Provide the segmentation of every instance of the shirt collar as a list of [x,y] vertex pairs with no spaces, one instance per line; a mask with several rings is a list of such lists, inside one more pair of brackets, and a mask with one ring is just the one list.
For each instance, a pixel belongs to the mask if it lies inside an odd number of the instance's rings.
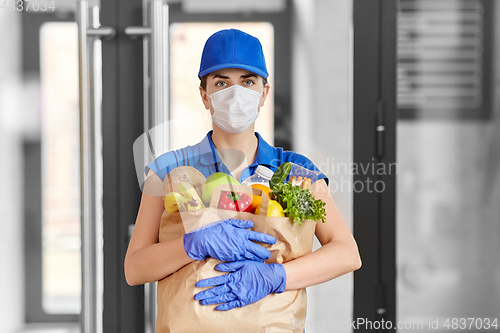
[[[270,145],[262,138],[258,132],[255,132],[255,134],[258,139],[258,147],[256,156],[254,162],[249,166],[265,165],[270,166],[276,168],[279,166],[279,162],[275,152],[275,148]],[[216,150],[212,140],[212,135],[213,131],[209,131],[204,139],[200,143],[200,162],[206,165],[211,165],[217,162],[217,163],[222,162]]]
[[204,139],[200,142],[199,146],[200,150],[199,152],[200,156],[200,162],[205,165],[213,165],[213,164],[222,162],[216,150],[212,140],[212,130],[207,133],[207,134]]
[[254,161],[250,166],[265,165],[277,168],[279,164],[278,158],[276,153],[276,149],[270,145],[262,138],[258,132],[254,132],[258,139],[258,147],[256,156]]

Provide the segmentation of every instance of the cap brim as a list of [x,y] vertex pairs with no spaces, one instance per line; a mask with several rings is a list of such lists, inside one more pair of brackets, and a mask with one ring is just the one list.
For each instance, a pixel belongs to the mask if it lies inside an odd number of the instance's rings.
[[237,68],[244,69],[259,75],[265,78],[269,77],[268,76],[268,73],[261,70],[256,67],[243,64],[236,64],[233,63],[229,64],[221,64],[214,66],[208,68],[204,70],[199,72],[198,76],[200,78],[210,73],[221,69],[230,68]]

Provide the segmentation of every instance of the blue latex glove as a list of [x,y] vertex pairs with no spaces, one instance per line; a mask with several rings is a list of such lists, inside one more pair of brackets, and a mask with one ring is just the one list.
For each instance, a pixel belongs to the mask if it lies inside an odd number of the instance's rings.
[[258,301],[271,293],[282,293],[286,288],[286,272],[282,264],[269,264],[261,262],[251,261],[241,261],[226,263],[221,263],[215,266],[217,270],[225,272],[233,272],[228,274],[201,280],[194,285],[197,287],[217,286],[197,293],[194,297],[196,300],[200,300],[201,305],[224,303],[217,306],[215,310],[229,310],[237,307],[241,307]]
[[277,243],[275,238],[267,234],[245,229],[253,227],[254,223],[252,221],[235,219],[227,219],[219,223],[206,227],[201,228],[184,235],[184,248],[189,257],[195,260],[203,260],[208,256],[223,261],[255,260],[263,262],[266,259],[270,258],[270,251],[262,246],[254,243],[251,240],[271,244]]

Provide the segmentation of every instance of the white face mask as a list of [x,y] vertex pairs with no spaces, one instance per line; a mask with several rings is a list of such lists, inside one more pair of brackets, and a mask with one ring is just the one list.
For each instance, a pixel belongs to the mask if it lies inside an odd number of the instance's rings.
[[258,110],[260,102],[260,98],[262,94],[248,88],[237,85],[232,86],[221,90],[209,95],[214,112],[212,119],[217,126],[227,132],[232,134],[241,133],[253,124],[258,116],[259,115]]

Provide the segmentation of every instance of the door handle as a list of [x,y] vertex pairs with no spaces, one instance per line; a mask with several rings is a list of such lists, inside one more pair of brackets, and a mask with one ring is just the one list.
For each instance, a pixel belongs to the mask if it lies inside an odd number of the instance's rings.
[[87,31],[87,35],[89,36],[100,37],[104,40],[109,40],[113,39],[115,35],[115,31],[114,28],[110,27],[99,27],[97,28],[88,28]]
[[[133,26],[124,28],[124,33],[132,39],[143,38],[143,48],[144,114],[144,132],[163,123],[169,119],[169,95],[168,72],[168,55],[169,33],[168,4],[163,0],[146,0],[146,6],[144,9],[148,12],[144,17],[144,22],[143,26]],[[169,139],[167,131],[161,131],[160,135],[155,137],[155,147],[158,147],[157,151],[167,151]],[[145,148],[145,153],[149,150]]]
[[103,280],[102,225],[102,174],[102,160],[97,153],[101,151],[100,104],[101,89],[100,70],[97,65],[98,60],[95,56],[101,49],[96,45],[97,39],[108,40],[115,36],[115,30],[110,27],[100,27],[98,21],[99,8],[96,6],[92,8],[92,15],[89,17],[89,5],[87,0],[77,1],[76,16],[76,21],[78,28],[79,66],[79,97],[80,129],[81,215],[82,261],[82,290],[81,329],[82,333],[102,333],[103,327]]

